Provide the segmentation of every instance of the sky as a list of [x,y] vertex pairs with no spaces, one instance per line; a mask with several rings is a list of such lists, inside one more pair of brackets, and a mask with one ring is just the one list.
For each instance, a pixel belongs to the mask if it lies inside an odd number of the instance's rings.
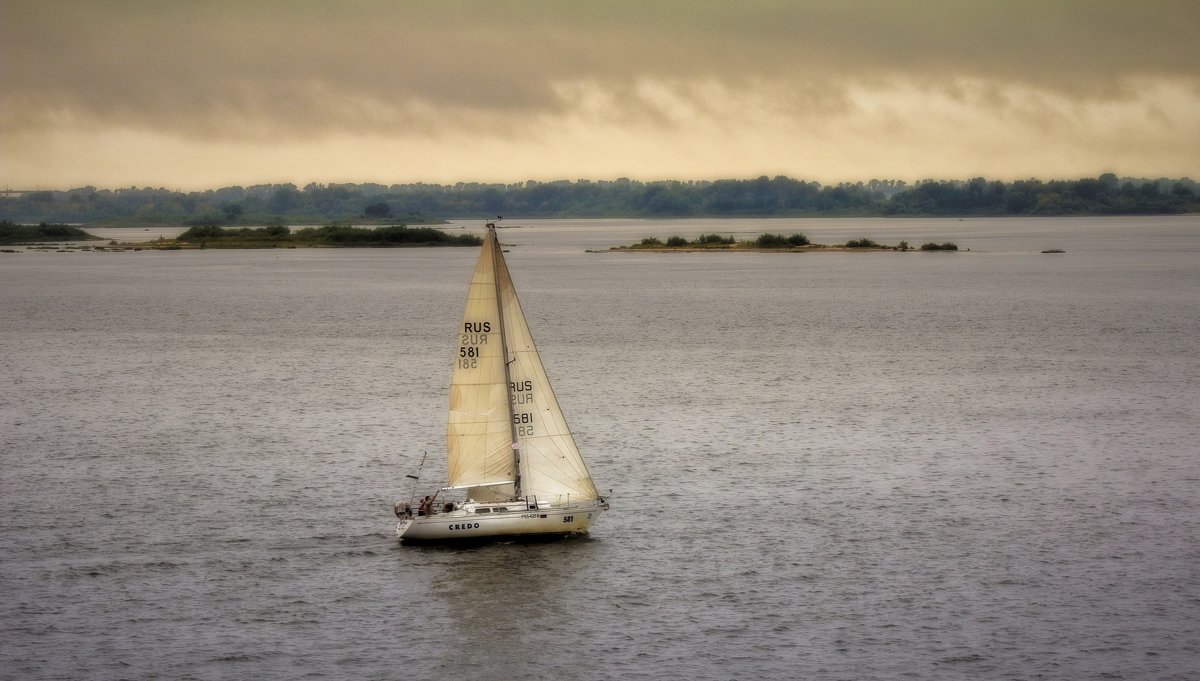
[[1075,179],[1113,172],[1121,176],[1200,178],[1200,3],[1193,0],[898,0],[884,1],[652,0],[138,1],[0,0],[0,183],[14,189],[147,186],[186,190],[266,183],[432,183],[636,179],[704,180],[782,175],[827,184],[875,179]]

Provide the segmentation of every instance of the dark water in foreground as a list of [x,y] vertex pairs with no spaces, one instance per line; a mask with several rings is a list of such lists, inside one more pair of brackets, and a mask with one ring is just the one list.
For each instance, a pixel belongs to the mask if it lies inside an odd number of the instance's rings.
[[[622,222],[539,221],[502,233],[516,284],[561,400],[600,487],[613,489],[613,506],[586,540],[462,549],[402,548],[393,540],[390,508],[428,448],[425,479],[439,480],[451,340],[475,253],[471,250],[29,253],[0,256],[0,568],[0,677],[19,679],[470,678],[595,679],[1198,678],[1200,665],[1200,217],[1119,220]],[[883,241],[955,240],[971,254],[589,254],[582,252],[657,235],[803,230],[824,243],[864,235]]]

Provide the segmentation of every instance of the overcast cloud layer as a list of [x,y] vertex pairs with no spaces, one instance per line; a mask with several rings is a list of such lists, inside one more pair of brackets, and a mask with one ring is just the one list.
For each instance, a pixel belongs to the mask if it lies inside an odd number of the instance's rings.
[[0,10],[0,181],[10,186],[147,185],[188,188],[280,181],[442,182],[577,178],[702,179],[782,174],[825,182],[866,179],[1077,177],[1105,172],[1154,176],[1200,176],[1200,3],[1186,1],[932,2],[452,2],[69,2],[4,0]]

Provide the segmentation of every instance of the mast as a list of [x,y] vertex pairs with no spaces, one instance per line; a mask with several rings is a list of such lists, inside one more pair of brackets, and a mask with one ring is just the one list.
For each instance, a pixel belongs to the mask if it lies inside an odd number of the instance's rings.
[[[500,336],[504,371],[507,418],[513,447],[514,471],[514,497],[522,497],[519,441],[513,416],[512,397],[512,382],[510,368],[512,361],[508,358],[509,353],[504,321],[503,299],[500,288],[500,278],[495,276],[493,278],[499,323],[499,332]],[[496,227],[494,222],[486,223],[487,237],[495,241],[493,252],[493,272],[502,271],[498,264],[503,258],[496,233]]]

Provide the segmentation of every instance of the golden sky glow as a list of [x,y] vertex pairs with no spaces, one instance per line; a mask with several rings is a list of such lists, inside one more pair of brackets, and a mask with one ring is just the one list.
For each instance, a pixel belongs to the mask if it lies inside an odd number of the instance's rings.
[[212,2],[0,0],[0,182],[14,188],[149,186],[189,189],[267,182],[476,182],[573,179],[719,179],[781,174],[825,183],[867,179],[1075,178],[1108,172],[1153,177],[1200,176],[1200,5],[1195,1],[1007,0],[852,2],[664,0],[419,2],[307,1]]

